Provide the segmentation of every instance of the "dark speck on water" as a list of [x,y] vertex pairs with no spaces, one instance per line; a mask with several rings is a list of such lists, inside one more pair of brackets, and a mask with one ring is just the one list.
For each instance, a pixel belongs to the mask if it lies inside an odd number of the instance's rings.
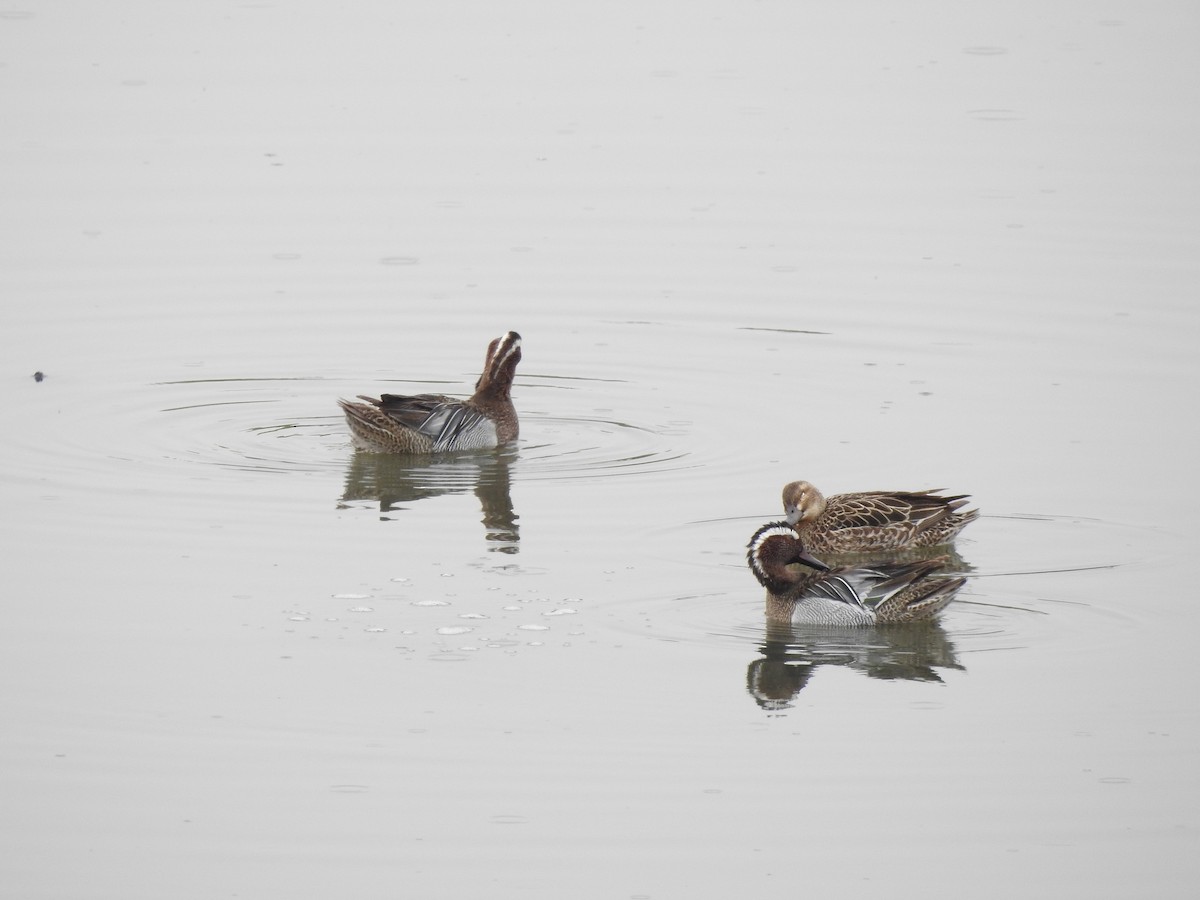
[[33,376],[35,381],[40,382],[44,380],[45,376],[42,371],[36,371]]

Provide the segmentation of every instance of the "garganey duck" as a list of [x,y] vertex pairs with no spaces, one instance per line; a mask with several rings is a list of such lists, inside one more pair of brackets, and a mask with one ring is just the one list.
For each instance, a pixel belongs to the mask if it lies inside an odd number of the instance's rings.
[[338,400],[359,447],[370,451],[413,454],[488,449],[515,441],[519,432],[518,418],[511,399],[511,388],[516,368],[521,358],[521,337],[511,331],[489,343],[482,373],[470,398],[461,400],[438,394],[399,395],[383,394],[379,399],[358,395],[366,403]]
[[937,489],[913,492],[863,492],[834,495],[826,498],[808,481],[794,481],[784,487],[782,497],[787,523],[792,526],[807,550],[816,553],[851,553],[929,547],[952,542],[963,528],[979,516],[978,510],[958,511],[968,503],[968,495],[942,496]]
[[791,526],[784,522],[766,524],[756,532],[748,545],[747,560],[752,573],[766,589],[766,613],[768,621],[842,626],[913,622],[931,618],[948,604],[965,582],[963,577],[936,576],[948,560],[943,557],[907,563],[887,563],[831,568],[809,554]]

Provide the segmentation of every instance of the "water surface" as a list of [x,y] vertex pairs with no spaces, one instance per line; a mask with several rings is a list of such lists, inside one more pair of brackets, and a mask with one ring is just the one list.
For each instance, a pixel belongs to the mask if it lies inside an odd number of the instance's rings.
[[[19,897],[396,896],[779,897],[809,892],[955,897],[976,889],[1056,897],[1066,881],[1092,896],[1189,896],[1197,878],[1195,760],[1200,738],[1188,671],[1197,605],[1188,584],[1196,424],[1197,67],[1187,4],[982,7],[621,4],[586,9],[543,3],[168,6],[131,2],[0,11],[2,388],[8,421],[0,447],[6,572],[0,881]],[[972,493],[983,514],[956,547],[970,584],[933,629],[844,632],[769,629],[742,553],[750,533],[780,513],[779,488],[801,476],[827,490],[940,487]],[[472,390],[488,339],[513,328],[526,339],[515,390],[523,437],[512,451],[416,463],[355,453],[334,400],[359,393]]]

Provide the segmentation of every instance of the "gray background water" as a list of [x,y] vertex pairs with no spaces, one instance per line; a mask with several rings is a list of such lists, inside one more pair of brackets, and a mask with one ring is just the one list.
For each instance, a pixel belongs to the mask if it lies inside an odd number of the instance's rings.
[[[1200,71],[1191,3],[516,3],[119,3],[14,4],[0,10],[0,398],[0,513],[5,577],[0,655],[0,891],[11,897],[618,897],[1060,895],[1190,897],[1196,887],[1200,729],[1194,697],[1196,425]],[[958,544],[969,588],[921,641],[886,633],[773,635],[741,553],[753,528],[779,514],[779,487],[802,476],[828,490],[940,487],[971,492],[985,515]],[[362,391],[470,391],[488,339],[512,327],[526,337],[515,393],[524,431],[516,452],[422,466],[355,455],[333,401]]]

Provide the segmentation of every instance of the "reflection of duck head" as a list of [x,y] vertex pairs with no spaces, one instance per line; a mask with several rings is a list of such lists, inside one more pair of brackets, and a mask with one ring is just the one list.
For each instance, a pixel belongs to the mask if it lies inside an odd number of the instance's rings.
[[387,514],[423,499],[473,490],[480,502],[486,539],[497,552],[514,553],[518,552],[519,528],[510,493],[510,469],[515,453],[475,454],[470,456],[436,458],[360,452],[352,455],[347,469],[342,503],[367,500],[378,502],[381,513]]
[[763,655],[749,664],[747,671],[747,690],[759,706],[767,710],[787,709],[821,666],[844,666],[876,679],[941,682],[937,669],[963,669],[956,656],[953,644],[938,622],[926,622],[875,628],[771,624],[760,650]]
[[[792,661],[778,655],[767,655],[751,662],[747,669],[746,682],[747,691],[762,709],[772,711],[790,708],[794,698],[806,685],[816,670],[816,665],[798,660]],[[769,647],[764,647],[764,653],[769,653]]]

